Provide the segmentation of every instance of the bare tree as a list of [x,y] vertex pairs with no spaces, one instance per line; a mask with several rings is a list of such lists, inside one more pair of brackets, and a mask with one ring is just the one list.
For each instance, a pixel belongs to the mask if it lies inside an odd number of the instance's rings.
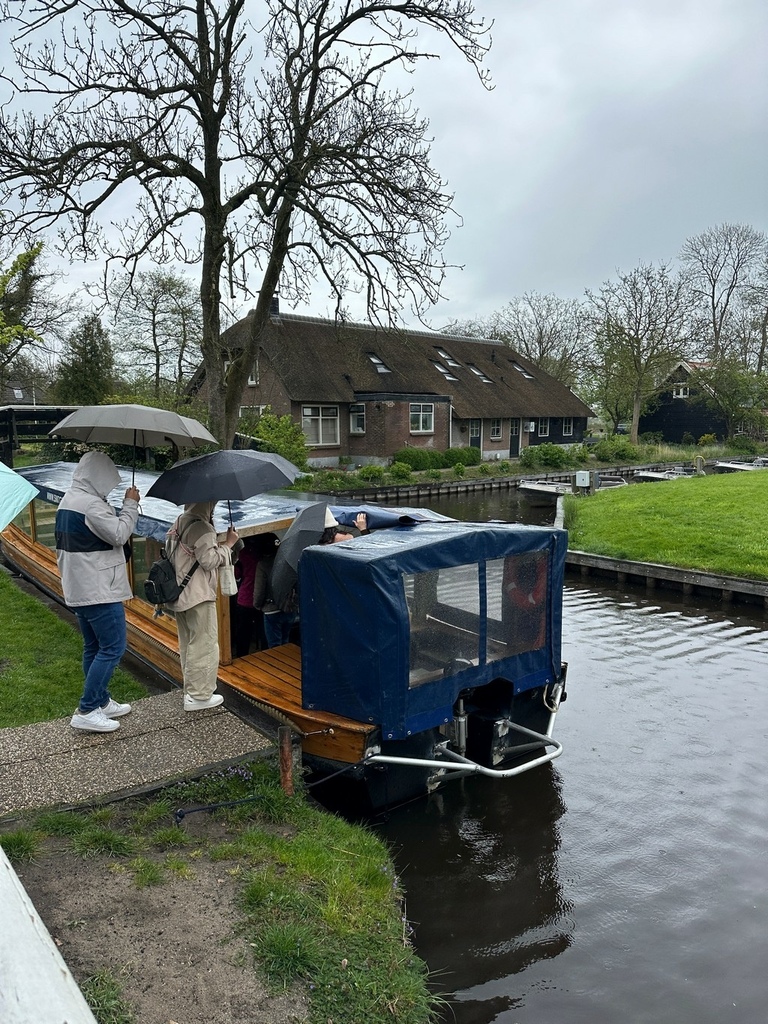
[[613,281],[605,282],[598,293],[587,291],[586,295],[594,310],[595,346],[602,359],[601,372],[612,381],[613,400],[618,408],[617,393],[624,390],[623,402],[631,411],[631,442],[637,443],[639,418],[644,402],[655,393],[675,364],[683,356],[685,334],[689,324],[691,302],[689,290],[682,275],[673,273],[663,264],[658,267],[643,265]]
[[[471,0],[268,0],[256,6],[241,0],[159,4],[143,0],[2,2],[0,15],[13,36],[17,69],[4,79],[18,92],[0,114],[0,203],[19,207],[18,227],[41,231],[56,225],[62,250],[85,259],[102,252],[133,270],[143,257],[199,264],[203,324],[202,347],[208,387],[211,429],[224,444],[233,437],[240,397],[270,315],[270,303],[277,288],[289,301],[303,297],[317,274],[327,283],[341,315],[349,289],[362,289],[370,317],[395,321],[403,302],[410,300],[417,311],[438,298],[445,268],[442,254],[451,199],[429,159],[428,127],[413,106],[410,93],[383,87],[388,71],[410,71],[419,60],[438,55],[423,46],[423,35],[447,39],[478,73],[491,39]],[[225,379],[220,343],[223,282],[234,299],[258,293],[247,350],[237,354]],[[254,25],[246,15],[253,8],[261,21]],[[44,106],[33,114],[31,95]]]
[[589,338],[586,311],[579,300],[562,299],[555,295],[530,292],[513,299],[502,309],[489,318],[491,336],[500,340],[570,388],[575,388],[582,378],[587,359]]
[[199,365],[202,321],[199,299],[189,281],[179,272],[155,270],[132,277],[128,275],[111,283],[109,295],[113,324],[113,341],[117,362],[130,380],[144,379],[155,402],[168,393],[177,408],[184,400],[184,387]]
[[723,223],[685,241],[680,256],[681,260],[690,273],[694,292],[705,306],[709,337],[705,357],[714,361],[726,356],[734,333],[729,330],[733,308],[740,293],[750,282],[751,277],[765,251],[766,239],[764,234],[747,225]]

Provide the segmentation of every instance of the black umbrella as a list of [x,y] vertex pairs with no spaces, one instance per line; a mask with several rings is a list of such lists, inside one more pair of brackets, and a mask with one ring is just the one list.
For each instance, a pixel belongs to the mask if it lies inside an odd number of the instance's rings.
[[296,585],[299,559],[305,548],[319,541],[326,527],[326,515],[329,507],[324,503],[316,503],[308,506],[301,510],[285,534],[276,553],[271,575],[271,587],[274,600],[279,607],[286,602]]
[[267,491],[286,486],[300,476],[302,471],[280,455],[249,450],[220,450],[215,452],[179,461],[160,475],[147,492],[147,496],[164,499],[179,505],[197,502],[231,500],[242,500]]

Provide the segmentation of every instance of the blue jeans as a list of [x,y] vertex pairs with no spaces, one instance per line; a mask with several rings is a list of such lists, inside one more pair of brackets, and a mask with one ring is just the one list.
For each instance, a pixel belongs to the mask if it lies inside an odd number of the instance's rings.
[[298,620],[298,616],[293,613],[278,612],[264,614],[263,618],[265,635],[268,648],[270,648],[288,643],[290,638],[291,629]]
[[84,644],[82,664],[85,679],[83,694],[79,703],[79,710],[83,713],[88,713],[106,704],[110,699],[109,682],[126,649],[127,639],[125,613],[122,601],[73,608],[83,637]]

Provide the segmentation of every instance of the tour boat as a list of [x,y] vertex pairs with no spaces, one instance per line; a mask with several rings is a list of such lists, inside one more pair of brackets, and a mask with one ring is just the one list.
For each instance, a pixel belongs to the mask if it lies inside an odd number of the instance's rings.
[[[289,724],[299,739],[309,782],[320,785],[343,782],[363,794],[366,808],[374,811],[428,793],[452,778],[475,774],[506,780],[559,757],[563,747],[552,737],[556,713],[565,696],[566,667],[561,661],[562,596],[567,537],[565,530],[503,523],[461,523],[422,509],[389,509],[389,526],[340,544],[307,546],[298,563],[300,642],[233,657],[230,631],[230,598],[218,598],[220,653],[218,684],[228,708],[263,731]],[[143,597],[143,583],[180,508],[166,501],[142,497],[128,568],[134,596],[126,605],[129,650],[176,686],[182,682],[176,628],[172,614],[159,615]],[[75,464],[60,462],[18,470],[38,488],[38,495],[0,535],[4,557],[9,565],[59,602],[63,600],[55,553],[54,526],[56,506],[70,485]],[[241,537],[272,531],[280,537],[307,502],[289,496],[263,495],[244,501],[218,504],[213,523],[223,535],[231,519]],[[121,468],[121,484],[108,498],[118,508],[133,472]],[[135,483],[143,496],[158,474],[135,471]],[[342,505],[330,504],[337,517],[344,513]]]

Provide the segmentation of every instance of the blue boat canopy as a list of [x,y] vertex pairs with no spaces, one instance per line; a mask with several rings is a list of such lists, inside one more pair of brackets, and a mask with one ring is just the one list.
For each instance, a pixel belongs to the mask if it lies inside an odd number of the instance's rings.
[[554,682],[560,676],[562,599],[567,533],[558,529],[507,524],[478,524],[449,521],[392,527],[342,543],[306,548],[299,562],[299,595],[301,622],[303,701],[305,708],[323,710],[366,722],[381,723],[383,740],[396,740],[451,721],[458,695],[497,680],[507,680],[516,695]]

